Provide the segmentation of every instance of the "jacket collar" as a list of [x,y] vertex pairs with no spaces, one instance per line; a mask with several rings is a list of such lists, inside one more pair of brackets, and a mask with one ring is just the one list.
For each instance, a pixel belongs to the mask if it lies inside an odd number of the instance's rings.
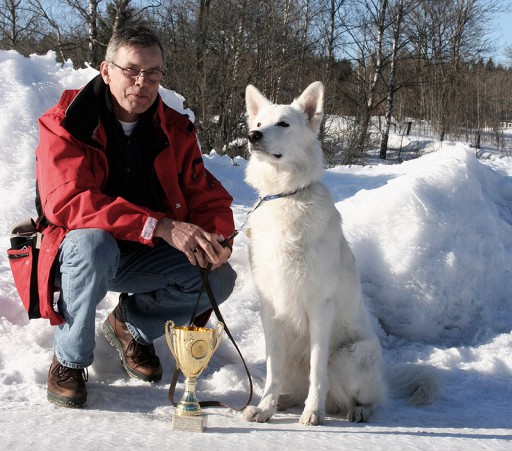
[[[105,117],[111,112],[113,107],[110,92],[107,85],[99,74],[83,87],[73,99],[67,107],[65,117],[62,124],[70,134],[79,140],[96,147],[100,145],[98,141],[98,133],[101,123],[102,116]],[[159,94],[154,103],[145,114],[154,116],[161,101]]]
[[100,74],[83,87],[73,99],[66,109],[66,114],[62,124],[67,131],[73,136],[80,140],[89,144],[97,145],[95,138],[100,121],[100,101],[105,102],[106,85],[103,81]]

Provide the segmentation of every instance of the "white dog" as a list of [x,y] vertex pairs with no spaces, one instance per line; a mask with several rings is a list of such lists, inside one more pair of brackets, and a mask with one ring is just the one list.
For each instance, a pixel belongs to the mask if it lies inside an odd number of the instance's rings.
[[[343,413],[349,421],[367,421],[375,407],[386,399],[387,390],[382,371],[380,343],[370,323],[363,301],[359,277],[354,258],[342,231],[340,215],[327,188],[320,181],[323,171],[322,153],[317,137],[323,115],[323,84],[315,81],[290,105],[275,105],[250,84],[246,90],[250,157],[245,180],[260,193],[260,202],[249,216],[251,270],[262,302],[262,320],[266,343],[267,377],[261,401],[257,407],[250,406],[243,412],[247,421],[265,422],[278,410],[306,403],[299,422],[313,425],[322,424],[326,413]],[[405,386],[404,390],[414,394],[412,401],[418,403],[430,403],[434,392],[428,379],[414,381],[417,371],[400,371],[395,374]]]

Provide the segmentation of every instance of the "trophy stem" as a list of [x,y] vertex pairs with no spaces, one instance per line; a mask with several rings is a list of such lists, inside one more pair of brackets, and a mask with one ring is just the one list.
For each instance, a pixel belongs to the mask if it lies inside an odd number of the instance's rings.
[[186,377],[185,382],[185,390],[181,400],[178,404],[175,411],[176,415],[181,416],[196,416],[201,415],[202,410],[197,399],[195,394],[195,390],[197,383],[197,377]]

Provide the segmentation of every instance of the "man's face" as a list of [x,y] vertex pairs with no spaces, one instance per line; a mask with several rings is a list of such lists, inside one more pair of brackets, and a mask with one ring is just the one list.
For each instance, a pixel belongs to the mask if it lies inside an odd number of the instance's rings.
[[[117,119],[128,122],[133,122],[152,105],[156,98],[159,86],[159,82],[154,82],[148,81],[145,72],[153,70],[162,70],[163,62],[161,52],[159,46],[147,47],[130,47],[125,46],[119,48],[114,64],[105,61],[101,63],[100,72],[104,81],[109,85],[114,104],[114,112]],[[123,73],[121,68],[140,70],[144,71],[144,75],[140,75],[135,78],[127,78]]]

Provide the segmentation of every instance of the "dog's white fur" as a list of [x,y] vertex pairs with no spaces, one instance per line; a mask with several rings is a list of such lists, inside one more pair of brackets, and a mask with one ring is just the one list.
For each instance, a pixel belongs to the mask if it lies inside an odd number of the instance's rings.
[[[314,425],[323,423],[326,413],[342,413],[351,421],[367,421],[375,407],[385,400],[387,390],[382,371],[380,342],[371,326],[363,301],[359,276],[353,255],[342,231],[340,215],[328,190],[320,181],[323,171],[322,153],[317,137],[323,115],[323,84],[315,81],[290,105],[275,105],[250,84],[246,90],[250,159],[245,178],[261,195],[287,194],[283,197],[262,202],[249,216],[251,270],[262,302],[262,320],[266,342],[267,376],[263,394],[258,406],[249,406],[244,412],[245,420],[265,422],[278,410],[306,402],[299,422]],[[415,394],[417,402],[430,402],[433,393],[427,380]],[[416,389],[411,371],[401,371],[401,383],[406,382],[404,390],[413,393]]]

